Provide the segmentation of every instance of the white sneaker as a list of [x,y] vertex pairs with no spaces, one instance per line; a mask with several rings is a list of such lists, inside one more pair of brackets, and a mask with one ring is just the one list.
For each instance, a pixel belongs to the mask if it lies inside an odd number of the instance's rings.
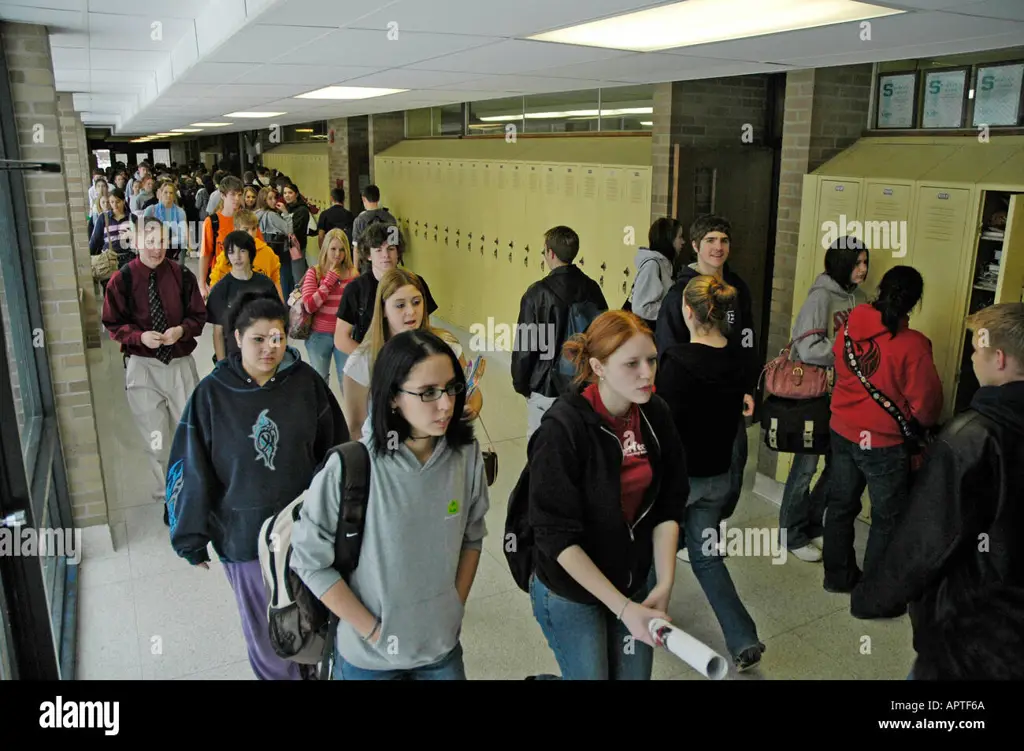
[[819,550],[823,550],[823,536],[819,536],[811,539],[811,544],[818,548]]
[[677,551],[677,559],[685,563],[689,563],[690,561],[688,552],[688,548],[683,547]]
[[809,544],[799,548],[790,550],[789,552],[801,560],[807,562],[817,562],[822,560],[822,553],[816,546]]

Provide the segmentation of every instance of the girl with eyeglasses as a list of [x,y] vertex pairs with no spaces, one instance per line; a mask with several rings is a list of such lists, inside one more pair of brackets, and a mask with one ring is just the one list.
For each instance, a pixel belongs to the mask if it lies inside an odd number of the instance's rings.
[[340,460],[333,454],[311,483],[293,532],[291,567],[312,591],[339,619],[335,648],[335,678],[341,680],[465,680],[460,636],[463,616],[481,553],[489,500],[481,449],[468,422],[458,419],[464,407],[466,382],[462,368],[450,346],[431,331],[413,330],[395,334],[379,352],[370,387],[370,430],[359,439],[366,447],[370,458],[368,506],[358,566],[346,582],[334,568],[335,536],[344,482]]
[[[369,410],[368,399],[370,382],[378,354],[392,336],[403,331],[414,330],[431,331],[443,340],[453,351],[464,374],[467,363],[458,340],[450,332],[430,326],[425,304],[426,296],[422,281],[416,274],[404,269],[393,269],[382,276],[377,291],[372,322],[367,336],[345,362],[342,388],[344,409],[351,436],[362,434]],[[463,420],[474,420],[482,407],[482,394],[478,388],[467,400],[461,416]]]
[[176,553],[197,568],[209,569],[208,545],[212,543],[235,594],[252,669],[260,680],[299,680],[303,676],[298,664],[278,657],[270,641],[267,620],[268,597],[258,558],[258,540],[261,524],[304,492],[330,448],[349,439],[337,400],[318,373],[287,342],[288,309],[272,289],[262,294],[249,291],[239,296],[225,327],[239,349],[224,359],[196,387],[179,422],[172,446],[166,485],[166,499],[171,543]]

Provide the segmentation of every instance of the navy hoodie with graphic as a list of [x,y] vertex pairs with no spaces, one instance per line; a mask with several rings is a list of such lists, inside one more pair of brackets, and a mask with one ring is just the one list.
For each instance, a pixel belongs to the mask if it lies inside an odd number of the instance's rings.
[[209,560],[207,547],[210,542],[223,562],[246,562],[258,559],[257,539],[262,523],[300,495],[307,487],[329,449],[348,440],[348,431],[340,406],[322,377],[289,346],[276,375],[261,387],[244,371],[239,352],[219,362],[212,373],[199,383],[188,402],[176,430],[170,457],[166,490],[171,542],[176,553],[194,565]]

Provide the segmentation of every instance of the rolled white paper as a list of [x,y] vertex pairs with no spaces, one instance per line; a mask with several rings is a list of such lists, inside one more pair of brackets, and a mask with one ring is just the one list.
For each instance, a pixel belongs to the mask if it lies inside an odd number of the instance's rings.
[[713,680],[723,679],[728,671],[728,664],[724,658],[704,644],[687,633],[673,626],[663,619],[653,619],[649,625],[649,630],[655,643],[671,652],[703,675]]

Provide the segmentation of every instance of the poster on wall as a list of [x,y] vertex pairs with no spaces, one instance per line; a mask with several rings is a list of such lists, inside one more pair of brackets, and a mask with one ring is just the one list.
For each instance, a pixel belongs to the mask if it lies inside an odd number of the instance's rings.
[[963,128],[963,112],[965,97],[967,71],[963,69],[956,70],[929,72],[925,76],[924,103],[922,121],[922,128]]
[[914,127],[915,103],[915,95],[917,75],[913,73],[879,76],[878,116],[877,125],[878,129],[893,128],[905,129]]
[[975,105],[973,122],[975,126],[1015,126],[1019,124],[1022,87],[1024,83],[1024,63],[1010,65],[979,67],[975,95]]

